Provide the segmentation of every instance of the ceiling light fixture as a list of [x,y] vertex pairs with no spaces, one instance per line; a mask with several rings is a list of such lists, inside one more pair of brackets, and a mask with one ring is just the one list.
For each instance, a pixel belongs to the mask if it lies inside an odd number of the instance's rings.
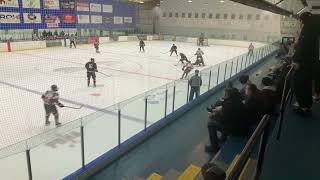
[[192,0],[188,0],[189,3],[192,3]]
[[224,0],[220,0],[220,3],[224,3],[225,1]]

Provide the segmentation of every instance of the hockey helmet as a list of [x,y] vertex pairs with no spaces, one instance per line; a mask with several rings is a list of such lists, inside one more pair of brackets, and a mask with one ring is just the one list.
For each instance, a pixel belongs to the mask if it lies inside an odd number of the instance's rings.
[[93,58],[89,59],[92,61],[95,61],[95,59]]
[[51,88],[52,91],[58,91],[58,89],[57,85],[52,85]]

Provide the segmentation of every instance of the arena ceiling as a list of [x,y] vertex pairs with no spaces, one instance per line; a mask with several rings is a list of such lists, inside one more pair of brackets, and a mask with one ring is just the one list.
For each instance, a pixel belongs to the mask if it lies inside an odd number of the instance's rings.
[[[306,11],[310,11],[315,14],[320,14],[320,0],[229,0],[231,1],[249,6],[268,11],[278,14],[286,16],[295,16],[300,13]],[[151,3],[154,5],[159,5],[161,1],[166,1],[168,0],[120,0],[118,1],[132,2],[142,4],[147,3]],[[212,0],[215,1],[229,1],[227,0]],[[184,1],[188,1],[192,2],[192,0],[186,0]]]

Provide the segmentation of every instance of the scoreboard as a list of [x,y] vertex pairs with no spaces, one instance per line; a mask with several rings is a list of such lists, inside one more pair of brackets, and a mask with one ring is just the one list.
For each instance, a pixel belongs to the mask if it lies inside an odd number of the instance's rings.
[[135,5],[132,3],[125,3],[112,0],[0,0],[0,29],[35,29],[58,28],[131,28],[135,26]]

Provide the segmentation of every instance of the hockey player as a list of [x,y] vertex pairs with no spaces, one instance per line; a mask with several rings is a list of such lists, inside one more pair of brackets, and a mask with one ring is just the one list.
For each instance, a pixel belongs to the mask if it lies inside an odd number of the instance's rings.
[[178,63],[181,62],[183,65],[184,63],[184,61],[189,62],[190,62],[187,58],[185,54],[181,53],[180,54],[181,57]]
[[202,56],[204,53],[199,47],[195,54],[197,57],[196,58],[196,62],[192,65],[196,65],[201,66],[201,65],[205,66],[203,59],[203,56]]
[[204,46],[204,35],[202,32],[199,38],[199,44],[197,45],[201,46]]
[[75,42],[76,38],[75,38],[74,34],[71,34],[70,39],[69,37],[70,41],[70,48],[72,48],[72,44],[76,49],[76,45]]
[[145,48],[144,50],[145,45],[144,41],[141,39],[139,43],[140,49],[140,53],[142,49],[144,53],[145,52]]
[[96,41],[94,43],[94,48],[96,49],[96,53],[100,53],[99,48],[99,40],[97,38]]
[[187,77],[190,71],[191,72],[193,68],[193,65],[189,62],[187,62],[187,64],[183,66],[182,70],[184,71],[182,76],[181,79],[186,78],[187,78]]
[[90,81],[91,77],[92,77],[94,85],[95,88],[96,86],[96,76],[95,72],[98,72],[96,63],[95,62],[94,58],[91,58],[91,61],[87,62],[85,66],[85,67],[87,70],[87,84],[88,88],[90,85]]
[[59,94],[57,93],[58,89],[57,85],[52,85],[51,88],[52,89],[47,91],[40,97],[43,99],[46,116],[45,114],[45,125],[50,125],[50,121],[49,120],[50,114],[53,114],[56,126],[60,126],[61,124],[59,121],[59,114],[57,109],[56,106],[57,105],[61,108],[65,106],[63,104],[59,102]]
[[171,53],[170,56],[173,54],[174,51],[177,57],[178,56],[177,51],[177,46],[174,44],[173,44],[170,50]]
[[248,48],[248,52],[247,56],[250,56],[248,55],[253,56],[254,47],[252,43],[251,42]]

